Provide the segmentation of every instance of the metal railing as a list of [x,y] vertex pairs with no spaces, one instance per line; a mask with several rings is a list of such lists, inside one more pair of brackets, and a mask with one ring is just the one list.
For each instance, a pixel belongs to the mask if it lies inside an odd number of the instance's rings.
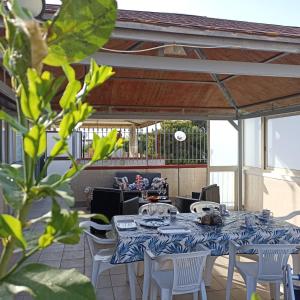
[[[123,148],[117,151],[110,160],[100,163],[100,165],[111,165],[113,161],[118,164],[122,160],[124,165],[159,165],[182,164],[207,164],[207,135],[206,128],[195,126],[188,128],[181,129],[186,135],[186,140],[181,142],[176,140],[174,136],[175,132],[180,129],[176,128],[166,128],[158,126],[153,126],[146,128],[118,128],[119,135],[124,139]],[[93,133],[95,133],[102,137],[106,136],[113,128],[108,128],[84,127],[78,128],[82,133],[82,159],[89,159],[93,153],[91,148]]]

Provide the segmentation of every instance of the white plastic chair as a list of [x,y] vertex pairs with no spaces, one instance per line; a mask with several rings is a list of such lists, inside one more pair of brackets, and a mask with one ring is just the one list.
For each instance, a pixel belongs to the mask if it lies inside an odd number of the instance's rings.
[[298,211],[294,211],[284,216],[280,217],[275,217],[280,220],[285,221],[289,220],[299,215],[300,215],[300,210],[296,210]]
[[147,214],[151,215],[156,214],[168,214],[170,211],[170,209],[176,209],[177,213],[179,213],[177,208],[174,206],[170,204],[164,203],[150,203],[142,205],[139,209],[138,214],[142,215],[143,214]]
[[[290,265],[286,265],[283,269],[284,287],[284,300],[295,300],[294,288],[293,281],[293,277]],[[295,278],[298,280],[299,280],[299,278]],[[298,277],[298,276],[299,275],[295,276]]]
[[[145,249],[144,260],[145,267],[144,276],[143,299],[148,299],[149,288],[151,282],[151,300],[157,299],[157,288],[160,288],[161,292],[161,300],[168,300],[172,298],[172,295],[177,295],[182,294],[193,293],[193,300],[198,299],[198,292],[201,291],[201,296],[202,300],[206,300],[207,299],[204,281],[203,278],[203,272],[207,256],[210,254],[210,250],[203,246],[201,251],[176,254],[168,254],[155,257],[151,251]],[[172,260],[173,269],[169,270],[160,270],[160,266],[166,261]]]
[[[275,286],[275,299],[280,300],[280,284],[283,280],[283,268],[287,263],[288,257],[295,249],[297,245],[283,244],[271,244],[249,245],[238,245],[235,241],[230,241],[229,246],[229,262],[227,282],[226,293],[226,300],[230,300],[230,295],[232,284],[234,268],[236,268],[243,278],[246,284],[247,294],[247,300],[250,300],[252,294],[256,289],[256,285],[258,281],[273,283]],[[258,252],[258,262],[241,262],[236,260],[237,251],[243,252],[251,250],[254,250]]]
[[215,202],[207,201],[199,201],[191,204],[190,209],[191,213],[203,213],[203,208],[218,209],[220,204]]
[[[298,254],[292,254],[293,269],[295,273],[300,273],[300,254],[296,253]],[[287,221],[295,217],[300,215],[300,210],[296,210],[284,216],[278,217],[275,218],[278,219],[282,221]]]
[[[105,271],[112,268],[119,266],[119,264],[111,264],[110,262],[115,249],[111,248],[106,248],[98,250],[95,246],[95,244],[103,246],[115,245],[116,241],[115,239],[104,238],[100,238],[94,235],[90,231],[90,226],[97,230],[108,231],[112,230],[112,225],[106,225],[98,224],[94,222],[90,221],[84,221],[79,224],[80,228],[85,229],[83,230],[86,240],[87,238],[88,245],[92,258],[92,283],[96,289],[97,285],[97,281],[99,276]],[[136,280],[134,268],[134,264],[131,263],[126,264],[128,273],[129,284],[130,286],[131,300],[136,300]]]

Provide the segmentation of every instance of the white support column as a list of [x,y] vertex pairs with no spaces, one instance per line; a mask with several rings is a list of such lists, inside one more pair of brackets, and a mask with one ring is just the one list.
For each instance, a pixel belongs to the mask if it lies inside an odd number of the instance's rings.
[[136,130],[136,126],[134,125],[132,125],[129,130],[129,157],[135,157],[135,159],[138,155],[138,142]]
[[243,208],[243,179],[244,181],[243,174],[243,120],[238,120],[238,210],[244,209]]

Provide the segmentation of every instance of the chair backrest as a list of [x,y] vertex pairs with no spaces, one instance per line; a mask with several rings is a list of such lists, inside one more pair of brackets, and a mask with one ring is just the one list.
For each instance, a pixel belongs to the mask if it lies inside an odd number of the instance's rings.
[[220,195],[219,186],[215,184],[204,187],[203,186],[202,191],[200,196],[200,200],[210,201],[213,202],[220,203]]
[[172,293],[174,294],[187,293],[191,293],[199,290],[201,282],[203,278],[203,272],[205,265],[207,256],[210,254],[210,250],[203,250],[205,251],[200,251],[181,254],[176,254],[172,256],[173,265],[174,269],[174,275]]
[[296,250],[297,245],[285,244],[257,244],[255,245],[248,245],[240,246],[236,249],[241,253],[244,253],[250,250],[257,251],[259,259],[258,262],[257,278],[260,280],[283,280],[283,274],[282,272],[283,268],[287,263],[290,254]]
[[199,202],[192,203],[190,207],[190,212],[195,213],[199,213],[203,212],[203,208],[207,208],[207,207],[211,209],[217,209],[219,208],[219,204],[214,202],[208,201],[197,201]]
[[282,272],[283,268],[287,263],[288,259],[290,255],[295,249],[295,245],[270,245],[263,245],[257,249],[258,251],[259,259],[258,278],[262,280],[266,279],[267,280],[279,278],[282,279]]
[[170,204],[164,203],[147,203],[149,204],[145,204],[140,207],[138,213],[141,214],[146,214],[150,215],[157,214],[166,214],[170,213],[170,209],[176,209],[176,210],[178,214],[178,209],[174,206]]
[[190,211],[190,205],[195,202],[200,201],[197,199],[189,198],[185,197],[177,196],[175,200],[175,204],[178,209],[181,213],[189,213]]
[[90,230],[92,228],[103,231],[108,231],[112,230],[112,225],[110,224],[106,225],[98,224],[94,222],[90,221],[84,221],[79,223],[79,227],[83,229],[84,234],[87,240],[89,249],[92,256],[96,255],[97,250],[95,246],[95,244],[102,245],[111,245],[116,243],[116,239],[102,238],[98,237],[91,233]]
[[111,188],[94,188],[93,193],[93,198],[91,202],[91,213],[99,213],[103,214],[110,220],[114,215],[118,215],[122,214],[122,208],[121,204],[123,200],[123,195],[122,190],[115,189]]

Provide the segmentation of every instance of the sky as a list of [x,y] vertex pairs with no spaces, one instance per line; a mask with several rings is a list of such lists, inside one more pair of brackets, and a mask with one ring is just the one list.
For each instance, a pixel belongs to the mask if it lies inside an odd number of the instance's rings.
[[[119,9],[140,10],[149,11],[168,12],[198,15],[210,17],[237,20],[274,24],[294,26],[300,26],[300,0],[216,0],[136,0],[117,0]],[[47,3],[59,3],[59,0],[46,0]]]

